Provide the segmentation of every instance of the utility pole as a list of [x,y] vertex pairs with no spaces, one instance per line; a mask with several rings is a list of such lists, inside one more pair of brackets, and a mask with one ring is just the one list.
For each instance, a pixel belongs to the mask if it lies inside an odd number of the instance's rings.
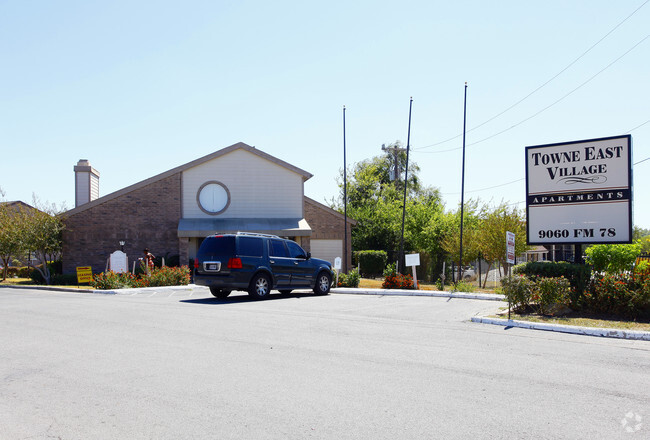
[[393,146],[386,147],[386,145],[382,143],[382,150],[392,155],[393,156],[394,172],[394,176],[392,176],[396,186],[397,186],[400,179],[401,172],[399,162],[399,153],[407,150],[398,146],[400,144],[396,144]]

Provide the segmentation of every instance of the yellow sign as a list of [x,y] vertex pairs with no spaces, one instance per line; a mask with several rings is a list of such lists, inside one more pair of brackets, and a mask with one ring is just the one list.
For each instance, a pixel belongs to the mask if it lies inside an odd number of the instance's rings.
[[92,281],[92,270],[91,266],[87,266],[85,267],[78,267],[76,268],[78,283],[87,283],[91,281]]

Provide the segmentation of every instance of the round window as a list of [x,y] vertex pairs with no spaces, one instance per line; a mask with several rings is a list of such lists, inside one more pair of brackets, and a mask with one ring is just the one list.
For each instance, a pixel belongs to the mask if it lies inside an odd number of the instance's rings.
[[219,214],[225,211],[228,207],[230,203],[230,193],[226,186],[219,182],[215,181],[211,181],[203,184],[199,189],[197,195],[197,202],[202,211],[208,214],[213,215]]

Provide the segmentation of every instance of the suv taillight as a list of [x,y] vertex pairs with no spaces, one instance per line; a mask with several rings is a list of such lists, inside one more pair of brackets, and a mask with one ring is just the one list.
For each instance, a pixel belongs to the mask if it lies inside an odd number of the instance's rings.
[[227,267],[230,269],[242,269],[243,267],[242,262],[240,258],[230,258],[228,262]]
[[198,258],[195,258],[194,261],[194,268],[197,269],[199,268],[199,263]]

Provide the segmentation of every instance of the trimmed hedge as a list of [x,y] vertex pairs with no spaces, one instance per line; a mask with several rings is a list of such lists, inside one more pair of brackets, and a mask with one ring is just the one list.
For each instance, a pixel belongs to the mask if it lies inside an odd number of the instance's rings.
[[388,257],[386,251],[380,250],[365,250],[361,251],[356,251],[355,254],[361,273],[365,276],[377,276],[383,273]]

